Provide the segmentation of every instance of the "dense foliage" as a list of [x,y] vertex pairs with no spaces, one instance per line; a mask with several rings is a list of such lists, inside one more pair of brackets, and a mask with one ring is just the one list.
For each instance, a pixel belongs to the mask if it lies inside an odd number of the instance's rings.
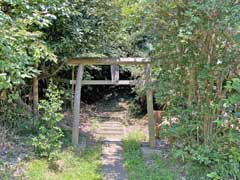
[[[204,179],[208,177],[215,179],[237,179],[239,176],[239,138],[240,134],[239,129],[239,109],[238,84],[240,76],[240,68],[239,64],[240,60],[239,41],[240,29],[240,9],[239,2],[234,0],[220,1],[184,1],[180,0],[176,1],[169,1],[140,1],[128,4],[127,8],[123,4],[123,10],[128,9],[127,14],[130,18],[129,22],[129,26],[134,18],[135,30],[129,32],[135,43],[135,52],[144,55],[150,55],[155,61],[153,68],[153,74],[154,80],[153,85],[156,102],[164,113],[163,118],[164,122],[160,131],[161,138],[166,138],[178,148],[176,153],[185,161],[191,161],[201,166],[210,168],[198,176]],[[139,44],[139,37],[144,38],[143,44]],[[132,71],[137,75],[139,70]],[[175,118],[178,123],[173,124]],[[138,31],[140,36],[135,36]],[[137,92],[142,96],[138,88]],[[132,107],[138,107],[137,104]]]
[[5,0],[0,2],[0,21],[1,27],[0,34],[1,32],[0,51],[0,60],[1,64],[0,68],[1,76],[1,83],[0,89],[6,89],[23,83],[26,78],[31,78],[40,72],[35,68],[38,63],[42,61],[56,61],[56,57],[45,40],[43,32],[41,30],[45,27],[47,27],[51,24],[52,20],[56,18],[54,14],[62,9],[64,4],[57,1],[51,3],[47,1],[34,2],[26,1],[11,1]]
[[[4,0],[0,2],[0,38],[0,76],[1,80],[0,84],[1,98],[5,98],[8,93],[12,93],[8,89],[15,89],[22,94],[27,95],[31,101],[31,84],[30,80],[35,76],[39,80],[47,80],[44,84],[49,82],[47,78],[57,75],[60,70],[64,70],[66,77],[70,78],[69,67],[64,67],[65,63],[70,57],[96,55],[100,56],[113,54],[111,48],[108,44],[115,41],[116,29],[118,28],[117,21],[112,17],[116,10],[113,3],[102,1],[71,1],[66,0],[58,1],[45,1],[45,0],[34,2],[26,0],[22,1],[12,1]],[[44,85],[44,89],[39,89],[44,92],[46,88]],[[114,15],[118,18],[118,12]],[[28,89],[23,88],[28,87]]]
[[63,136],[63,132],[62,131],[57,125],[57,123],[61,121],[63,118],[63,116],[61,112],[61,106],[63,102],[60,100],[61,91],[58,90],[56,86],[51,83],[49,86],[46,96],[49,99],[45,100],[41,100],[39,106],[40,113],[39,125],[38,134],[32,140],[32,144],[36,153],[39,157],[46,157],[51,160],[51,159],[55,159],[57,154],[60,150],[62,145],[61,140]]
[[[237,179],[239,176],[239,137],[240,133],[238,129],[239,113],[239,99],[235,92],[238,92],[239,80],[239,29],[240,18],[239,13],[240,5],[235,1],[228,0],[228,1],[164,1],[153,3],[154,8],[154,12],[149,15],[149,24],[146,30],[153,38],[154,49],[153,56],[157,59],[156,64],[153,68],[156,79],[154,86],[156,90],[155,96],[158,103],[164,105],[164,115],[169,122],[174,117],[179,119],[181,123],[171,125],[167,136],[174,136],[175,143],[189,158],[197,163],[210,167],[208,176],[217,179]],[[206,177],[204,173],[202,178]],[[150,29],[148,27],[155,27]]]

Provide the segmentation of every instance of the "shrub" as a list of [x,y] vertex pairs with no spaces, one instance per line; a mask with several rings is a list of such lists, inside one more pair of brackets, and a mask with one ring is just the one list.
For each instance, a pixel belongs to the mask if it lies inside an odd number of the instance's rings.
[[240,80],[234,77],[231,81],[227,81],[226,90],[226,98],[218,104],[219,112],[211,115],[216,116],[216,120],[213,121],[213,132],[211,135],[211,143],[203,143],[202,128],[201,129],[202,124],[197,118],[193,119],[195,112],[191,109],[184,109],[180,111],[176,108],[173,111],[181,116],[182,121],[178,124],[170,126],[166,126],[161,132],[162,137],[174,136],[176,141],[174,143],[177,150],[174,154],[186,162],[191,162],[191,166],[198,167],[192,174],[196,174],[201,171],[199,174],[202,178],[221,179],[240,179],[240,148],[239,150],[240,142]]
[[17,93],[12,93],[11,95],[10,93],[6,99],[1,101],[0,110],[0,125],[6,127],[11,130],[14,130],[15,133],[21,135],[31,133],[33,130],[34,124],[34,120],[32,112],[31,114],[31,109],[28,105],[23,102],[19,94]]
[[41,100],[39,104],[40,118],[40,124],[39,131],[37,136],[33,138],[32,143],[34,147],[36,154],[40,157],[46,157],[49,159],[53,159],[55,158],[57,153],[60,149],[62,144],[61,139],[63,135],[62,131],[57,125],[58,122],[62,120],[63,116],[60,112],[61,110],[62,100],[60,99],[61,91],[58,90],[56,86],[51,83],[47,91],[46,98],[47,96],[48,100]]
[[127,137],[123,139],[123,143],[124,149],[126,152],[130,152],[135,151],[140,149],[141,143],[145,138],[145,135],[141,132],[136,131],[134,132],[133,132],[127,136]]
[[0,126],[0,147],[6,143],[7,141],[7,137],[8,133],[9,133],[7,128],[3,126]]
[[141,117],[145,114],[144,110],[141,105],[139,99],[141,97],[137,97],[132,100],[130,102],[128,109],[128,113],[129,113],[131,117]]

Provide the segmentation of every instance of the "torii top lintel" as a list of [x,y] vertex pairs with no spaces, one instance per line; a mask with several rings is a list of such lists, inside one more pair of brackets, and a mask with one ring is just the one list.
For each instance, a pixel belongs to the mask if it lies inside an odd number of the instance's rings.
[[87,57],[81,57],[79,58],[73,58],[68,61],[68,64],[71,65],[92,65],[90,64],[99,65],[138,65],[149,64],[151,63],[151,59],[149,58],[135,57],[117,58],[112,57],[110,58],[105,58]]

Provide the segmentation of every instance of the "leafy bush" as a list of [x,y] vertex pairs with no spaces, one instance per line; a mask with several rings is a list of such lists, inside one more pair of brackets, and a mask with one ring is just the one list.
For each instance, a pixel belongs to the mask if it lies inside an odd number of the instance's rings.
[[204,179],[208,178],[213,179],[238,179],[240,176],[240,138],[240,79],[235,78],[227,82],[226,89],[226,93],[227,97],[218,105],[220,110],[219,115],[214,122],[213,131],[211,138],[211,143],[205,144],[203,140],[202,131],[202,124],[197,120],[192,119],[194,111],[190,109],[178,111],[176,107],[170,113],[176,113],[181,116],[181,123],[164,127],[161,134],[164,137],[174,136],[175,140],[174,144],[176,147],[175,155],[180,159],[185,162],[192,164],[191,166],[199,167],[199,169],[195,168],[192,173],[189,174],[192,178],[192,174],[196,174],[197,170],[202,172],[198,175]]
[[1,109],[0,116],[0,125],[4,126],[12,130],[14,130],[15,133],[20,134],[27,134],[32,132],[34,127],[34,120],[32,112],[31,114],[31,109],[28,105],[24,103],[18,93],[13,93],[8,95],[7,99],[6,99],[1,102],[0,111]]
[[32,145],[34,146],[36,154],[40,157],[46,157],[49,159],[53,159],[55,158],[57,153],[60,149],[62,144],[61,139],[63,135],[62,131],[57,125],[58,122],[62,120],[63,116],[60,112],[61,110],[62,101],[60,98],[61,91],[58,90],[56,86],[51,83],[47,91],[46,98],[47,96],[48,100],[41,100],[40,104],[39,105],[39,110],[41,114],[40,121],[40,125],[39,129],[38,136],[33,138]]
[[129,112],[130,116],[135,117],[140,117],[144,115],[145,113],[142,107],[141,106],[140,101],[139,103],[139,98],[140,98],[142,97],[138,96],[137,97],[132,100],[131,100],[130,104],[128,108],[128,114]]
[[127,137],[123,139],[123,142],[124,150],[128,152],[135,151],[140,149],[141,143],[145,138],[145,135],[141,132],[136,131],[134,132],[133,132],[127,136]]

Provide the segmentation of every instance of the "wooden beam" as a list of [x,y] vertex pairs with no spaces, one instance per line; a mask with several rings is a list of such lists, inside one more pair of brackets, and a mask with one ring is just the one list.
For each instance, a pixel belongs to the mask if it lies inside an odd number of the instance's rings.
[[[133,85],[142,84],[146,81],[140,80],[121,80],[117,81],[107,80],[83,80],[82,83],[82,85]],[[70,84],[76,84],[76,80],[70,80]]]
[[149,144],[151,148],[154,148],[155,146],[155,124],[154,120],[153,103],[153,96],[151,84],[151,65],[149,64],[147,64],[145,68],[146,78],[146,86],[147,90],[146,94],[147,98],[147,106],[148,120],[149,136]]
[[85,65],[89,65],[93,64],[98,65],[115,65],[113,64],[120,65],[131,65],[144,64],[151,63],[151,59],[149,58],[132,57],[124,58],[103,58],[85,57],[81,57],[79,58],[73,58],[68,61],[68,64],[71,65],[78,65],[80,64]]
[[72,130],[72,144],[75,146],[77,146],[79,142],[79,134],[80,116],[80,110],[81,92],[81,85],[83,74],[84,69],[83,65],[79,65],[77,74],[77,78],[75,90],[74,103],[74,110],[73,115],[74,115],[73,119]]

